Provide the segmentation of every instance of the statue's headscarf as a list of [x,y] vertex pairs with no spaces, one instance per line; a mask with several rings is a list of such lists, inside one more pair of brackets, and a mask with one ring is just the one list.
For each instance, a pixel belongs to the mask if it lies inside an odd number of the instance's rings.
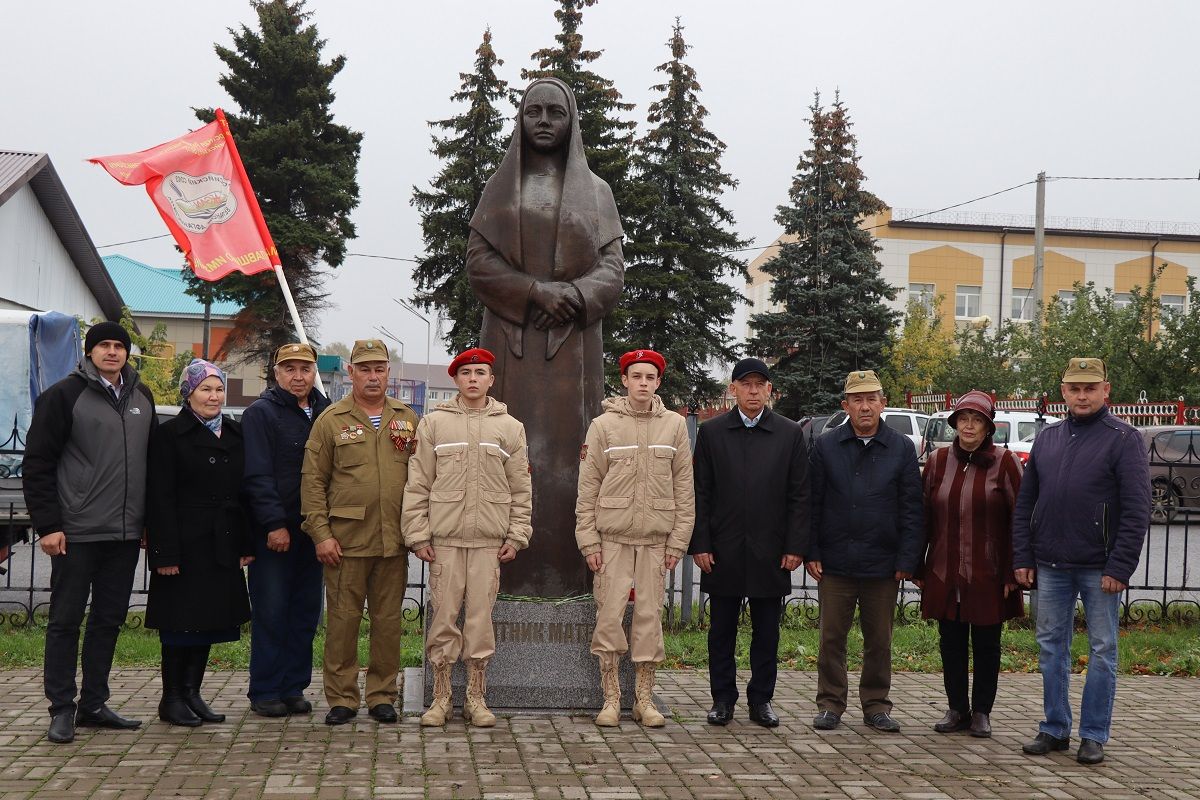
[[589,170],[580,131],[578,112],[574,94],[566,84],[554,77],[535,80],[525,91],[507,151],[498,169],[488,181],[470,224],[514,269],[522,269],[520,220],[523,143],[523,122],[526,99],[534,87],[546,83],[556,86],[566,97],[571,123],[567,147],[568,151],[559,216],[555,263],[590,264],[595,262],[601,249],[623,235],[619,216],[609,187]]

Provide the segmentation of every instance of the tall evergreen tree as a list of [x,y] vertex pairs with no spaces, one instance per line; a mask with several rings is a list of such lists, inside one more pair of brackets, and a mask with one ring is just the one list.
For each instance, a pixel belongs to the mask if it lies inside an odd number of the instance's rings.
[[698,99],[701,88],[694,69],[684,60],[689,49],[677,19],[668,45],[672,58],[655,69],[668,77],[666,82],[650,88],[663,96],[648,108],[649,132],[638,141],[634,160],[636,177],[630,197],[626,279],[617,350],[647,346],[663,354],[669,364],[659,393],[669,405],[695,407],[720,395],[723,385],[712,378],[706,367],[712,362],[729,362],[736,357],[736,347],[725,331],[741,294],[722,277],[747,278],[745,263],[725,253],[748,244],[731,231],[733,216],[721,203],[721,192],[738,184],[719,164],[726,145],[704,126],[708,112]]
[[748,351],[774,360],[775,386],[783,395],[775,409],[789,416],[825,411],[838,405],[845,374],[854,369],[881,369],[889,333],[899,315],[882,302],[896,297],[896,290],[882,279],[873,236],[858,225],[865,216],[884,210],[884,203],[862,187],[865,180],[847,109],[838,96],[829,110],[823,109],[818,92],[810,109],[811,145],[800,158],[787,205],[779,206],[775,220],[798,240],[783,244],[777,256],[762,267],[772,279],[770,299],[774,309],[750,317],[754,333],[747,345]]
[[611,186],[619,211],[626,196],[635,122],[620,120],[620,113],[632,110],[634,105],[623,101],[613,82],[586,68],[602,56],[603,50],[583,50],[583,35],[579,33],[584,9],[595,5],[598,0],[557,0],[560,7],[554,14],[561,26],[561,32],[555,36],[556,46],[537,50],[531,56],[539,66],[535,69],[523,69],[520,76],[525,80],[552,77],[562,80],[575,94],[580,120],[580,128],[590,169]]
[[[268,0],[253,3],[260,29],[229,29],[234,48],[215,44],[215,51],[228,70],[218,81],[242,112],[226,116],[278,252],[304,326],[312,333],[317,313],[327,306],[320,263],[335,267],[344,261],[347,242],[356,232],[349,215],[360,199],[356,177],[362,134],[334,122],[331,107],[335,96],[330,85],[346,63],[341,54],[324,63],[320,57],[325,45],[301,0]],[[267,363],[270,352],[296,335],[274,272],[248,276],[234,274],[216,283],[202,285],[192,276],[193,294],[236,301],[243,306],[225,348],[237,352],[245,360]],[[206,123],[215,118],[212,108],[195,109],[197,117]]]
[[443,164],[427,191],[414,186],[411,203],[420,211],[425,252],[412,272],[418,289],[417,303],[451,322],[451,327],[441,335],[451,353],[478,345],[484,308],[469,286],[465,265],[469,223],[487,181],[503,159],[505,117],[497,105],[515,99],[507,83],[496,76],[496,67],[505,63],[494,54],[489,28],[477,50],[473,73],[460,73],[461,86],[451,97],[452,102],[468,104],[463,114],[428,123],[432,128],[449,133],[444,138],[434,134],[432,152]]

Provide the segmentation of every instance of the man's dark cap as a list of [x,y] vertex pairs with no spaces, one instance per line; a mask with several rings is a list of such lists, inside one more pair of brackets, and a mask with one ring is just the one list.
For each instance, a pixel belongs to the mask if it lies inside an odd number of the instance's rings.
[[771,381],[771,374],[769,369],[763,361],[757,358],[745,358],[738,362],[733,369],[732,376],[732,380],[738,380],[752,373],[760,373],[767,381]]

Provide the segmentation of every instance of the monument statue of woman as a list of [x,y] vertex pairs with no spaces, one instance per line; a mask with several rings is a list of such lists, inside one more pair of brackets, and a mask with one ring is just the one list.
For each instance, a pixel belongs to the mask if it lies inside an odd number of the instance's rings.
[[590,421],[599,414],[604,392],[602,319],[615,307],[623,287],[622,228],[611,190],[587,165],[573,92],[558,79],[543,79],[533,82],[525,92],[507,153],[485,188],[471,223],[466,263],[471,287],[485,306],[480,345],[496,354],[494,395],[526,426],[533,485],[532,535],[529,551],[502,572],[502,590],[511,594],[560,598],[590,591],[586,565],[576,548],[574,512],[579,455]]

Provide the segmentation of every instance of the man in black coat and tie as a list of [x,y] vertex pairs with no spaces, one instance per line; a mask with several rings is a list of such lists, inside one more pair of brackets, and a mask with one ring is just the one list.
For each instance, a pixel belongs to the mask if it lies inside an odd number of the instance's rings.
[[696,522],[689,550],[702,573],[700,590],[710,595],[709,666],[713,706],[707,718],[711,725],[729,724],[739,694],[736,682],[734,648],[742,600],[747,597],[752,623],[750,656],[752,676],[746,690],[750,720],[766,727],[776,727],[780,721],[771,706],[777,673],[777,652],[783,599],[791,593],[791,572],[803,563],[809,535],[809,488],[807,450],[798,424],[774,413],[766,405],[771,393],[770,371],[760,359],[746,358],[734,365],[731,387],[737,406],[728,413],[710,420],[699,428],[694,455]]

